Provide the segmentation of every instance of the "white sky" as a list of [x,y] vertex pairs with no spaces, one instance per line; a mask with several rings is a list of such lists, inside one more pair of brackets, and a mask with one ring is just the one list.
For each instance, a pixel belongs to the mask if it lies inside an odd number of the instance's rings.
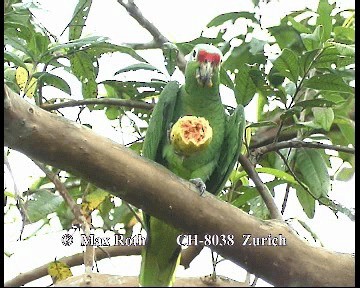
[[[238,11],[252,11],[250,1],[212,0],[189,0],[177,1],[155,0],[137,0],[135,2],[143,13],[169,40],[177,42],[192,40],[198,36],[208,22],[216,16],[222,13]],[[23,242],[16,242],[20,226],[18,214],[13,213],[12,219],[6,218],[5,231],[5,251],[15,254],[9,258],[4,255],[5,281],[11,279],[20,273],[28,271],[55,259],[81,252],[81,247],[75,245],[65,248],[60,243],[60,239],[63,233],[58,231],[59,227],[58,223],[53,222],[53,229],[44,229],[42,235]],[[109,37],[113,43],[119,44],[123,43],[146,42],[151,41],[151,36],[130,17],[116,0],[108,0],[98,1],[94,0],[84,33],[89,34]],[[327,207],[317,205],[315,218],[310,220],[306,217],[296,199],[296,195],[292,194],[289,198],[289,202],[284,217],[296,217],[306,222],[318,236],[326,247],[335,251],[351,253],[355,251],[355,223],[339,213],[339,220]],[[34,11],[37,18],[54,34],[58,36],[70,20],[77,1],[40,0],[44,11]],[[315,9],[318,2],[314,0],[300,1],[274,0],[262,9],[264,27],[278,24],[279,19],[290,11],[303,9],[305,5]],[[13,173],[20,191],[25,191],[30,184],[42,174],[36,166],[26,157],[13,150],[9,158]],[[130,275],[137,275],[140,267],[140,256],[132,256],[127,258],[120,257],[109,260],[103,260],[98,263],[100,273]],[[121,133],[114,133],[105,116],[99,111],[90,113],[84,112],[80,115],[84,123],[91,123],[95,131],[122,144]],[[354,207],[355,199],[354,177],[351,181],[345,183],[335,182],[330,198],[335,199],[347,207]],[[136,63],[133,59],[125,54],[118,56],[104,56],[101,62],[111,61],[105,68],[101,68],[98,80],[110,79],[116,71],[128,64]],[[210,253],[203,251],[202,255],[193,262],[191,268],[185,271],[181,267],[178,272],[178,276],[203,276],[212,272]],[[218,265],[217,273],[243,282],[245,275],[241,268],[225,261]],[[139,51],[140,55],[147,59],[150,63],[164,71],[162,54],[158,51]],[[73,98],[78,99],[81,90],[78,84],[72,81]],[[51,284],[49,278],[44,278],[38,281],[32,282],[31,286]],[[354,1],[345,0],[339,1],[345,8],[354,7]],[[67,109],[63,109],[64,115],[75,121],[76,116]],[[5,174],[5,181],[9,191],[12,191],[12,180]],[[36,223],[33,227],[26,228],[24,235],[28,235],[40,225]],[[247,120],[253,120],[250,105],[246,108]],[[277,192],[276,203],[281,207],[283,194]],[[83,274],[83,268],[75,266],[72,270],[74,274]],[[179,73],[174,75],[181,81],[183,75]],[[67,33],[61,39],[66,42]],[[66,79],[71,81],[71,77],[62,75]],[[259,285],[267,285],[262,281],[258,281]],[[258,38],[267,36],[259,34]],[[54,90],[60,95],[59,90]]]

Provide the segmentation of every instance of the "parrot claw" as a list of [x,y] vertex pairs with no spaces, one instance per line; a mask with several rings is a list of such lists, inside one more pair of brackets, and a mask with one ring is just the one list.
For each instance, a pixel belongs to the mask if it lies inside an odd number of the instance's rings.
[[200,194],[200,196],[204,196],[203,195],[206,190],[206,186],[202,179],[200,178],[196,178],[188,180],[195,185],[198,190]]

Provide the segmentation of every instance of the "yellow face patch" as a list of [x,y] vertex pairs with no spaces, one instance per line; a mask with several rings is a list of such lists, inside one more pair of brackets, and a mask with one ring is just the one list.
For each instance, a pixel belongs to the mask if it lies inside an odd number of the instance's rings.
[[170,133],[170,141],[176,151],[186,156],[188,156],[193,153],[201,151],[207,147],[210,143],[212,139],[213,132],[211,127],[209,123],[206,119],[202,117],[190,116],[184,116],[178,119],[178,120],[173,126]]

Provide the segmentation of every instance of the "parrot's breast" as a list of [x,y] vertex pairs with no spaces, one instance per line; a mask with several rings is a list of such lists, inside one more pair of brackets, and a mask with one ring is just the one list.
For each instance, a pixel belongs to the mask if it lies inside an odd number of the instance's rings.
[[204,181],[208,179],[214,170],[221,155],[221,147],[224,141],[225,123],[226,116],[224,108],[219,97],[219,101],[199,101],[199,99],[187,102],[185,98],[178,107],[178,113],[174,118],[172,123],[175,123],[169,129],[169,134],[168,141],[163,150],[163,156],[166,161],[166,166],[177,175],[185,179],[200,178]]

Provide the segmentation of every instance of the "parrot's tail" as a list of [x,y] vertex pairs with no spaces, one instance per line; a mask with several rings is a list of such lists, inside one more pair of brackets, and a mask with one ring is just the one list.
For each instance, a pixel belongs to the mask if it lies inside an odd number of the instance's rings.
[[180,232],[173,227],[151,216],[150,221],[150,225],[148,235],[147,243],[142,253],[142,261],[139,281],[141,286],[150,286],[163,287],[172,286],[175,279],[175,270],[180,261],[180,257],[181,247],[177,244],[176,240]]

